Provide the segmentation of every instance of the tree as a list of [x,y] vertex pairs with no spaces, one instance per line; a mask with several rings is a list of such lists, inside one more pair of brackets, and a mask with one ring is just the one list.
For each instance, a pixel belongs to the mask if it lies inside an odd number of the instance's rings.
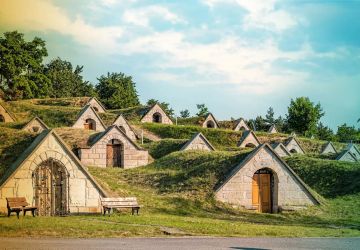
[[139,105],[139,101],[135,85],[133,81],[131,76],[127,76],[123,73],[109,73],[105,76],[103,75],[98,78],[98,83],[96,86],[96,90],[98,94],[100,101],[104,103],[107,108],[113,109],[117,109],[130,107]]
[[45,43],[46,42],[36,36],[32,41],[26,42],[23,34],[16,31],[11,32],[5,32],[4,37],[0,37],[0,89],[8,101],[9,100],[13,100],[26,98],[45,97],[48,95],[50,81],[43,74],[44,67],[42,63],[43,58],[47,56],[47,51]]
[[51,80],[51,97],[66,97],[89,96],[93,96],[95,92],[92,86],[89,82],[83,80],[83,78],[81,75],[83,67],[77,65],[74,70],[71,63],[60,58],[56,58],[46,65],[45,69],[45,73],[47,77]]
[[356,130],[354,126],[348,126],[346,123],[338,127],[337,133],[336,135],[339,141],[341,142],[345,142],[356,141],[360,139],[360,132],[357,130]]
[[198,113],[196,115],[200,117],[204,117],[205,116],[209,113],[208,108],[204,105],[206,104],[197,104],[196,107],[197,105]]
[[328,127],[323,125],[321,121],[318,125],[317,130],[317,134],[316,132],[317,137],[321,140],[333,141],[335,138],[335,136],[332,130]]
[[190,117],[190,113],[188,109],[187,109],[180,111],[180,117],[182,118],[186,118]]
[[161,108],[170,116],[174,116],[174,111],[171,107],[170,109],[170,104],[165,102],[159,102],[158,100],[154,99],[150,99],[147,101],[147,105],[150,106],[152,106],[156,104],[160,105]]
[[274,124],[275,123],[274,112],[273,108],[272,107],[268,107],[270,108],[267,111],[267,113],[265,117],[265,121],[270,125]]
[[288,108],[287,122],[290,130],[300,134],[315,134],[316,130],[316,126],[321,117],[324,115],[320,103],[316,104],[312,103],[308,97],[299,97],[294,100],[292,99],[289,107]]

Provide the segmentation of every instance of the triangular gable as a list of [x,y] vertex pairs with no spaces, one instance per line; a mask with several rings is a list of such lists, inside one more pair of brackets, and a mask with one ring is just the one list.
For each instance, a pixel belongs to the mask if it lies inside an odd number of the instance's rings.
[[[86,119],[90,118],[95,120],[96,124],[96,131],[104,131],[106,128],[106,126],[100,117],[97,113],[93,108],[92,106],[88,105],[86,105],[80,112],[73,126],[71,127],[76,128],[84,128],[84,123]],[[99,127],[100,125],[100,129]]]
[[206,117],[205,118],[204,123],[203,121],[202,127],[206,128],[207,127],[207,123],[210,121],[212,121],[214,124],[214,128],[218,128],[220,127],[217,121],[212,113],[208,113]]
[[0,102],[0,115],[2,115],[5,121],[3,122],[15,122],[16,120],[13,115],[9,112],[7,110]]
[[272,147],[277,154],[281,157],[291,156],[291,154],[287,149],[282,143],[275,143],[277,144],[273,144]]
[[[54,130],[45,130],[37,136],[33,142],[18,158],[10,167],[5,173],[0,180],[0,189],[4,187],[9,180],[15,175],[17,171],[21,169],[24,164],[28,163],[29,158],[34,155],[38,155],[38,149],[45,143],[50,144],[48,139],[53,138],[57,144],[51,146],[54,148],[54,152],[58,148],[60,148],[65,151],[65,152],[68,157],[67,159],[71,161],[71,163],[76,165],[79,169],[91,182],[94,186],[100,193],[103,197],[107,197],[106,193],[90,174],[83,166],[79,160],[72,151],[60,137],[56,133]],[[47,151],[48,152],[43,152],[50,158],[51,156],[51,152]],[[59,156],[62,157],[60,153],[53,153],[55,157]],[[41,160],[46,160],[45,158]]]
[[243,118],[240,118],[236,123],[234,130],[234,131],[238,131],[243,130],[240,128],[242,128],[246,131],[250,130],[249,126],[248,126]]
[[95,106],[98,110],[96,111],[100,113],[105,113],[106,111],[106,109],[104,105],[95,97],[91,97],[87,103],[85,104],[88,105],[89,105],[93,107],[94,108]]
[[268,133],[278,133],[278,132],[275,125],[274,124],[272,125],[271,126],[268,131]]
[[[319,205],[321,202],[313,195],[311,190],[292,169],[273,149],[269,144],[265,143],[265,144],[260,145],[250,153],[246,156],[246,158],[235,167],[220,185],[216,188],[215,193],[217,193],[229,182],[230,182],[233,177],[244,167],[259,153],[264,149],[265,149],[269,150],[270,154],[270,159],[275,158],[280,162],[282,166],[296,181],[302,188],[310,199],[313,201],[313,204]],[[278,177],[280,173],[277,173]],[[290,180],[286,180],[287,182]]]
[[256,136],[254,132],[249,130],[250,131],[244,131],[240,140],[238,144],[238,147],[243,148],[247,147],[249,144],[254,147],[256,147],[261,144],[257,137]]
[[336,154],[337,152],[337,151],[332,143],[333,142],[328,141],[330,142],[328,142],[324,145],[322,149],[321,154],[327,154],[331,153],[332,154]]
[[145,150],[139,146],[130,138],[117,126],[115,125],[113,125],[109,127],[104,131],[98,134],[91,142],[90,148],[94,147],[99,141],[113,130],[117,130],[119,134],[120,134],[131,144],[138,150]]
[[360,160],[360,151],[355,144],[351,143],[349,144],[348,144],[346,149],[352,153],[356,158],[359,162]]
[[180,151],[187,150],[206,150],[215,151],[215,149],[212,145],[202,133],[201,132],[196,134],[180,149]]
[[[39,117],[35,117],[29,121],[22,129],[23,130],[25,130],[31,132],[39,133],[43,131],[44,130],[48,130],[49,128]],[[34,127],[39,127],[39,130],[37,131],[34,130]]]
[[115,120],[112,125],[117,125],[119,127],[124,127],[125,131],[129,132],[129,134],[128,136],[133,140],[137,140],[135,139],[139,137],[138,136],[131,126],[122,114],[120,114]]
[[171,119],[168,115],[161,107],[157,102],[156,104],[155,104],[146,110],[145,111],[143,115],[140,120],[142,122],[152,122],[152,115],[157,112],[160,112],[161,115],[166,117],[162,117],[162,121],[161,123],[169,124],[173,124],[172,120]]
[[343,150],[340,154],[336,159],[336,160],[341,161],[353,162],[357,162],[357,158],[356,157],[351,151],[347,150]]
[[296,153],[305,154],[305,152],[298,141],[295,137],[289,137],[285,142],[284,144],[289,152],[292,153],[292,151],[296,151]]

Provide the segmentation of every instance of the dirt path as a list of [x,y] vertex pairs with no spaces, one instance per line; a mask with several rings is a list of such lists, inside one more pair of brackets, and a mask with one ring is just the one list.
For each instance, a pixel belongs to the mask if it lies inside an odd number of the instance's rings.
[[161,139],[160,137],[149,131],[140,127],[139,125],[132,125],[132,127],[136,133],[137,134],[140,136],[141,136],[141,132],[143,131],[143,134],[144,138],[145,138],[152,141],[160,141]]

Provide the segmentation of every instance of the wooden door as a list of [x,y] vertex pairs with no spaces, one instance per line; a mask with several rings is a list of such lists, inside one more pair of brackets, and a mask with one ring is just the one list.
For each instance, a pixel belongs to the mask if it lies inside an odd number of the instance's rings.
[[252,204],[253,208],[254,208],[258,211],[260,211],[260,204],[259,187],[259,174],[255,174],[253,175],[252,184]]
[[113,144],[115,145],[109,144],[111,145],[107,145],[107,167],[121,167],[121,161],[122,157],[121,152],[121,145],[119,144]]
[[90,124],[89,123],[85,123],[84,125],[84,129],[89,130],[90,130]]
[[261,206],[260,204],[261,210],[261,212],[267,213],[271,212],[271,201],[270,182],[270,174],[260,174],[260,198]]
[[267,213],[271,212],[271,188],[270,190],[271,182],[271,175],[269,174],[264,174],[260,173],[262,174],[255,174],[253,175],[252,186],[252,205],[257,211]]

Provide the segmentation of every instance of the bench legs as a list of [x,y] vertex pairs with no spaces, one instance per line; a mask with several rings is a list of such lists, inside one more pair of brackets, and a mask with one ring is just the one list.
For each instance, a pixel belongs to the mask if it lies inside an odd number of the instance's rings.
[[[34,218],[35,216],[35,209],[31,209],[32,215]],[[26,211],[29,211],[24,209],[23,212],[23,216],[25,216],[26,215]]]
[[132,208],[132,215],[136,214],[135,213],[135,210],[137,215],[139,214],[139,209],[141,208]]
[[21,211],[22,210],[8,210],[8,216],[9,218],[12,212],[16,212],[17,217],[19,220],[19,215]]

